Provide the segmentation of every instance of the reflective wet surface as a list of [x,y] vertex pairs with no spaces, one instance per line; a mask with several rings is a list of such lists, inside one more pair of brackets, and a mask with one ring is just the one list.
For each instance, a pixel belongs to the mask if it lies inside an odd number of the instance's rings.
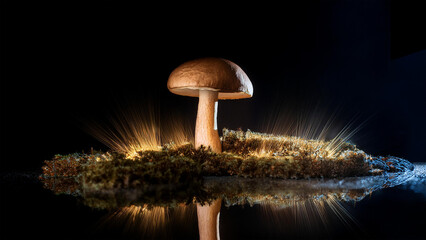
[[[117,192],[94,192],[82,191],[77,184],[39,181],[38,177],[39,173],[1,173],[1,235],[7,239],[37,238],[50,239],[198,239],[203,226],[216,226],[215,209],[220,210],[218,221],[220,239],[316,239],[320,238],[333,239],[425,239],[424,228],[426,222],[426,164],[416,164],[413,172],[363,178],[295,180],[248,179],[229,177],[210,177],[205,179],[203,185],[195,190],[182,191],[163,186],[161,191],[140,191],[136,189]],[[214,216],[205,218],[211,222],[199,227],[200,211],[201,203],[208,211],[202,216]]]

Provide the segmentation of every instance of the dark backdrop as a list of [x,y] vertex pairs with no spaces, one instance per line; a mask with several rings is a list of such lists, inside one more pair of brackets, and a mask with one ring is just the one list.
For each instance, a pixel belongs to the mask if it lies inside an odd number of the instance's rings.
[[423,153],[426,134],[425,97],[426,63],[425,38],[422,34],[425,20],[419,1],[287,1],[278,5],[259,4],[256,0],[244,5],[213,2],[203,5],[120,3],[109,1],[3,1],[2,11],[1,120],[2,151],[1,162],[3,170],[28,170],[39,169],[43,161],[58,153],[62,154],[105,148],[82,128],[82,122],[103,119],[118,105],[132,104],[143,108],[149,104],[160,110],[162,118],[172,117],[171,112],[178,112],[191,121],[195,121],[197,100],[168,93],[166,85],[168,76],[173,69],[185,61],[200,57],[222,57],[237,63],[249,75],[254,87],[254,98],[238,101],[221,101],[219,108],[219,127],[238,128],[263,131],[274,115],[291,119],[304,113],[316,111],[327,117],[336,112],[336,129],[353,120],[355,127],[368,120],[352,140],[368,153],[404,157],[411,161],[425,161]]

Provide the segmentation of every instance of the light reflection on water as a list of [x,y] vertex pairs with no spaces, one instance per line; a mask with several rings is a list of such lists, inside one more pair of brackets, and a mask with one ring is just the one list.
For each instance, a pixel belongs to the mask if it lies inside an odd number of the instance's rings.
[[416,163],[413,172],[413,176],[407,181],[401,184],[399,187],[403,189],[408,189],[421,194],[426,197],[426,163]]
[[[362,226],[352,215],[348,206],[356,206],[356,203],[365,198],[370,198],[377,190],[397,186],[403,189],[409,189],[426,195],[425,186],[425,164],[416,164],[414,172],[386,174],[381,176],[338,179],[300,180],[248,179],[233,177],[210,177],[205,179],[203,187],[204,197],[208,200],[220,199],[221,204],[220,235],[226,235],[233,230],[226,226],[230,219],[239,221],[243,224],[249,221],[262,225],[264,230],[279,229],[304,235],[311,236],[321,232],[331,232],[338,228],[342,227],[356,231],[363,231]],[[137,191],[124,193],[103,195],[90,194],[90,204],[102,200],[102,206],[108,206],[108,201],[114,202],[118,207],[99,222],[99,229],[114,227],[121,230],[124,235],[131,233],[142,238],[172,238],[173,232],[186,229],[193,229],[197,227],[197,201],[190,195],[173,199],[168,199],[168,202],[158,201],[161,205],[157,206],[155,200],[145,204],[136,201],[140,196]],[[251,212],[246,219],[229,214],[233,212]],[[185,197],[191,200],[188,202],[182,201]],[[89,195],[78,196],[83,199]],[[217,220],[213,218],[217,215],[212,215],[212,221]]]

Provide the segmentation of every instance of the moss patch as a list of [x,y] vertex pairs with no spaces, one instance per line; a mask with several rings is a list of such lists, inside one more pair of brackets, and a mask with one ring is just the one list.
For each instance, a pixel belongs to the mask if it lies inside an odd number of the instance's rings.
[[196,150],[192,144],[174,145],[164,145],[160,151],[140,151],[132,159],[128,159],[124,153],[108,152],[99,152],[87,154],[56,155],[51,161],[45,161],[42,178],[63,177],[75,177],[85,189],[96,189],[94,190],[140,187],[151,184],[181,184],[200,181],[205,176],[237,176],[247,178],[261,178],[265,177],[287,179],[329,178],[371,175],[374,169],[379,165],[371,163],[379,158],[373,158],[349,143],[341,143],[338,148],[333,146],[333,142],[310,140],[295,137],[271,135],[246,131],[235,131],[224,129],[222,139],[223,152],[218,154],[203,147]]

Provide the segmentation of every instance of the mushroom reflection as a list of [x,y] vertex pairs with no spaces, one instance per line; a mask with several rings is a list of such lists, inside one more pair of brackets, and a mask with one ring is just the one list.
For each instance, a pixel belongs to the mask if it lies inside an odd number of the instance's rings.
[[219,222],[221,203],[222,199],[218,199],[209,204],[205,204],[203,205],[197,204],[197,213],[198,219],[199,235],[201,240],[211,240],[220,239],[219,228]]
[[402,184],[413,176],[412,171],[404,173],[391,173],[377,176],[357,177],[338,179],[286,180],[263,178],[213,177],[204,178],[203,184],[191,187],[185,186],[185,191],[178,187],[155,186],[149,191],[143,188],[113,189],[91,189],[75,182],[67,181],[45,182],[45,187],[59,193],[70,194],[76,197],[89,207],[100,209],[114,210],[112,214],[104,220],[104,224],[117,224],[122,227],[124,231],[136,232],[142,236],[149,235],[154,231],[164,233],[170,230],[170,224],[183,226],[171,233],[182,232],[183,227],[190,228],[190,232],[196,228],[189,227],[198,225],[200,239],[217,239],[219,231],[218,221],[221,207],[225,210],[230,207],[249,206],[259,205],[262,209],[261,219],[275,221],[272,225],[292,231],[291,226],[295,228],[304,227],[306,231],[311,231],[316,228],[330,228],[330,218],[338,219],[343,225],[350,227],[356,226],[356,222],[341,203],[344,202],[355,203],[370,195],[377,190]]

